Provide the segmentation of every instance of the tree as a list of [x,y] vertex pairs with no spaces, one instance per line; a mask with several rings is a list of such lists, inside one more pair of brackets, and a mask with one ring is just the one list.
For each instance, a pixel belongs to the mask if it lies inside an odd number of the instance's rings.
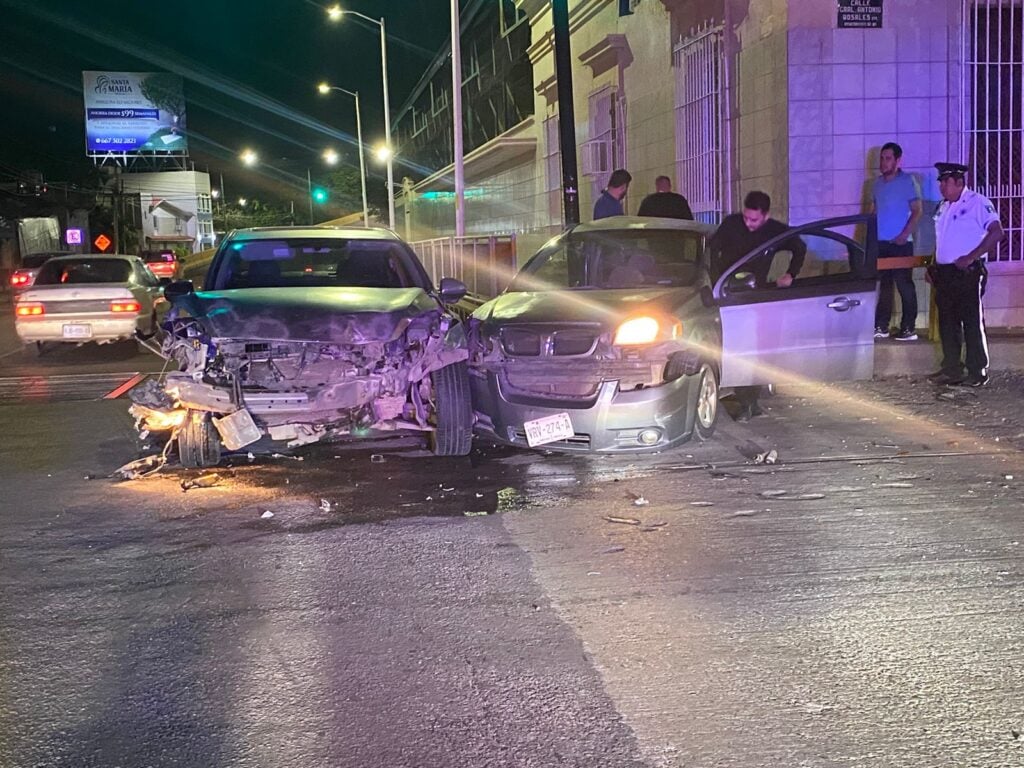
[[[358,167],[345,167],[332,172],[329,178],[328,185],[331,191],[331,199],[334,204],[350,213],[362,212],[362,202],[361,181]],[[387,199],[385,186],[377,179],[372,177],[367,179],[367,203],[371,215],[379,215],[381,211],[387,209]]]
[[174,125],[177,126],[182,122],[185,115],[186,104],[183,93],[181,77],[168,73],[155,73],[147,76],[141,81],[140,88],[143,96],[155,106],[172,114]]

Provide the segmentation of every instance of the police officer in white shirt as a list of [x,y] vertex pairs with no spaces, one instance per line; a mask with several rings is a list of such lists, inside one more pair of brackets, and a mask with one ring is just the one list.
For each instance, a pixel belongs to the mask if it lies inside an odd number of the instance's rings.
[[[946,385],[984,386],[988,381],[988,354],[981,302],[987,275],[983,259],[1004,236],[996,209],[987,198],[967,188],[965,182],[966,166],[954,163],[936,162],[940,189],[943,199],[935,216],[936,248],[935,264],[929,268],[929,277],[934,287],[943,355],[941,369],[928,378],[935,383]],[[961,352],[965,345],[967,354],[962,359]]]

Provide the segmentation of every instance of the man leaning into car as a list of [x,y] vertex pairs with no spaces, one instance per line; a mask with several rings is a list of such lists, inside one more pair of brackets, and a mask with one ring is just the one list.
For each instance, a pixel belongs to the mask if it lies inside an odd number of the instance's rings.
[[[726,216],[710,240],[708,246],[711,259],[712,272],[716,277],[721,275],[743,256],[786,231],[788,225],[769,217],[771,198],[762,191],[752,191],[745,197],[742,212]],[[786,288],[790,286],[802,267],[806,256],[806,244],[798,237],[794,237],[780,244],[775,250],[791,252],[791,257],[787,270],[774,281],[775,287]],[[763,413],[758,403],[761,386],[735,387],[735,395],[741,406],[735,420],[746,421]],[[775,251],[767,251],[746,263],[744,270],[753,274],[758,288],[768,287],[771,283],[769,278]]]

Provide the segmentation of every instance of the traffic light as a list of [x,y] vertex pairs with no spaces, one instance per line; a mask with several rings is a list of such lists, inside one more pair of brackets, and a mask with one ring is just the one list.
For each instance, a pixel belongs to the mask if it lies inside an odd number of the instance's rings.
[[327,202],[329,194],[327,189],[322,187],[314,187],[311,193],[313,201],[318,204],[323,204]]

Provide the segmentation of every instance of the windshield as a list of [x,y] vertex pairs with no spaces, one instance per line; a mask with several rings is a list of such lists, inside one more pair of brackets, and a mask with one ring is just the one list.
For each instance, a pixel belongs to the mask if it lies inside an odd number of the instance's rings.
[[64,259],[47,261],[40,269],[34,285],[47,285],[97,283],[124,283],[129,281],[132,271],[131,263],[123,259],[97,258],[84,258],[80,259]]
[[231,289],[261,287],[354,287],[399,288],[417,285],[407,265],[408,257],[401,244],[391,241],[335,238],[323,239],[294,239],[237,241],[228,245],[217,268],[216,289]]
[[699,232],[676,230],[655,230],[638,229],[579,233],[571,231],[536,254],[516,277],[509,291],[533,291],[575,289],[631,289],[649,287],[681,287],[694,285],[700,272],[703,237]]

